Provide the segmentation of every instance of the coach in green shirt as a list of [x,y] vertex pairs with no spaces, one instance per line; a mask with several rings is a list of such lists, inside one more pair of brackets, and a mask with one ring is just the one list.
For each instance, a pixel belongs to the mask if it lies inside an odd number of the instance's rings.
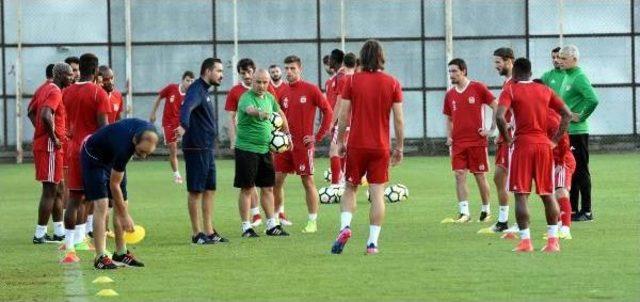
[[240,96],[237,112],[237,124],[235,154],[235,172],[234,187],[240,188],[239,205],[239,210],[242,222],[242,237],[260,237],[251,226],[249,212],[251,201],[251,197],[254,187],[259,187],[261,191],[261,201],[263,209],[267,217],[266,227],[268,236],[288,236],[276,220],[274,213],[274,198],[273,187],[275,183],[275,172],[272,157],[269,151],[269,144],[272,135],[273,127],[269,119],[273,112],[277,112],[284,118],[283,131],[288,132],[288,126],[286,118],[272,94],[267,91],[270,80],[269,73],[263,69],[258,69],[254,74],[252,88]]
[[552,61],[554,68],[546,72],[542,75],[541,80],[554,91],[557,95],[561,95],[560,89],[563,81],[566,74],[565,72],[561,67],[559,58],[559,54],[561,49],[560,47],[555,47],[551,52]]
[[[572,119],[568,130],[573,154],[576,161],[576,169],[573,176],[570,194],[572,209],[576,213],[573,217],[573,221],[588,221],[593,219],[591,205],[591,183],[590,174],[588,166],[589,162],[589,153],[588,149],[589,131],[588,119],[595,109],[598,103],[598,98],[590,82],[579,66],[578,68],[579,52],[577,47],[573,45],[568,45],[561,49],[559,55],[560,65],[566,74],[563,79],[560,89],[560,96],[571,110],[573,113]],[[581,206],[578,211],[578,202],[580,196],[581,198]]]

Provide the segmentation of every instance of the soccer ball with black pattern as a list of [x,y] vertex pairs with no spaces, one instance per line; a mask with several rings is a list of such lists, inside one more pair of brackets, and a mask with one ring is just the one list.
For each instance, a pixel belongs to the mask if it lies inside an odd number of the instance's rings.
[[338,187],[334,187],[334,193],[335,197],[334,199],[334,203],[340,203],[345,190],[344,187],[340,186],[336,186]]
[[396,187],[402,192],[401,196],[401,200],[405,200],[409,198],[409,191],[408,187],[402,184],[397,184],[393,186]]
[[325,181],[327,182],[331,182],[332,177],[332,173],[331,170],[325,170],[323,174],[324,178]]
[[280,130],[282,127],[284,123],[284,121],[282,117],[279,113],[275,112],[274,112],[271,114],[270,121],[275,131],[276,130]]
[[401,201],[402,199],[403,190],[397,186],[393,185],[392,186],[388,186],[384,191],[384,195],[387,201],[391,203],[395,203]]
[[279,131],[273,131],[272,133],[272,137],[270,141],[269,146],[271,151],[277,153],[282,153],[288,150],[289,150],[291,142],[289,136],[283,132]]
[[318,191],[320,203],[324,204],[328,204],[335,203],[336,199],[336,193],[334,188],[330,187],[323,187],[318,190]]

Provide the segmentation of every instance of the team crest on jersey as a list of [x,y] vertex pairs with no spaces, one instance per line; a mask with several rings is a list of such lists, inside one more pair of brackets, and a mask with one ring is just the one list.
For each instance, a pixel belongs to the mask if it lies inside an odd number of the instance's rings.
[[302,104],[306,103],[307,99],[306,100],[306,96],[302,96],[300,99],[300,103],[304,103]]
[[174,102],[175,98],[175,96],[171,96],[169,102],[172,103]]
[[288,99],[286,96],[282,101],[282,105],[284,108],[288,108]]
[[469,104],[474,104],[475,102],[475,97],[469,97],[468,100]]

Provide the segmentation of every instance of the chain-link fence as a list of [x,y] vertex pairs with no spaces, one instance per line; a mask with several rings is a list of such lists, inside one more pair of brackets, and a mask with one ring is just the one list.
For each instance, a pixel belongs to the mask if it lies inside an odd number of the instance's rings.
[[532,59],[535,77],[552,68],[549,50],[562,44],[576,44],[582,53],[580,63],[596,89],[601,102],[590,119],[593,149],[610,150],[614,149],[637,150],[639,144],[637,112],[640,108],[636,98],[639,77],[636,73],[639,56],[636,47],[640,34],[636,32],[640,8],[636,0],[373,0],[70,0],[1,0],[0,5],[0,30],[2,99],[0,103],[0,148],[5,156],[13,156],[20,145],[29,148],[33,130],[25,115],[26,106],[35,89],[44,79],[45,65],[87,52],[95,53],[103,64],[111,65],[115,73],[117,86],[127,97],[128,115],[147,119],[158,91],[168,83],[177,82],[185,70],[198,71],[202,59],[212,56],[221,58],[226,66],[224,83],[214,93],[219,117],[221,148],[226,145],[224,102],[227,92],[236,81],[234,61],[244,57],[252,58],[261,67],[280,63],[286,55],[296,54],[302,58],[304,78],[322,87],[328,76],[320,60],[335,47],[357,53],[363,41],[375,37],[383,42],[387,58],[386,70],[398,77],[404,88],[407,150],[423,154],[438,154],[444,152],[445,125],[441,107],[448,82],[445,63],[454,56],[467,60],[470,78],[486,83],[497,96],[503,80],[493,67],[493,49],[506,46],[512,47],[517,55]]

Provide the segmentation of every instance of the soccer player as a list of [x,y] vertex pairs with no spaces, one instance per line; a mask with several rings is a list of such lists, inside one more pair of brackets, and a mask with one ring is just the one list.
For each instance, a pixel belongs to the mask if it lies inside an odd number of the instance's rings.
[[[331,67],[330,62],[330,55],[325,55],[322,60],[323,62],[323,66],[326,73],[331,77],[335,74],[335,70]],[[326,88],[326,84],[329,80],[325,83],[325,86]]]
[[[66,118],[65,109],[62,103],[62,90],[74,81],[71,68],[67,63],[58,63],[51,68],[52,82],[46,82],[36,92],[29,108],[29,115],[34,127],[33,152],[36,174],[36,180],[42,183],[42,192],[38,212],[38,219],[33,240],[34,245],[52,241],[60,242],[64,240],[64,228],[62,220],[62,204],[55,201],[62,191],[63,163],[62,145],[66,138],[65,120]],[[47,227],[49,216],[53,216],[54,234],[52,239],[47,233]]]
[[[325,91],[327,99],[334,113],[337,111],[337,106],[346,78],[345,67],[343,66],[344,52],[339,49],[334,49],[330,55],[329,63],[331,67],[331,69],[336,71],[326,84]],[[342,164],[337,145],[338,144],[333,142],[337,137],[337,124],[338,114],[333,114],[332,127],[333,132],[332,139],[329,150],[331,178],[331,183],[335,188],[339,187],[342,176]]]
[[74,56],[70,56],[65,59],[64,62],[71,66],[73,74],[73,81],[74,83],[80,80],[81,75],[79,69],[80,60],[79,58]]
[[67,116],[67,134],[69,139],[65,161],[68,161],[67,185],[69,192],[69,199],[67,203],[65,214],[65,247],[67,252],[61,263],[71,263],[79,261],[75,254],[75,250],[86,250],[90,249],[85,241],[86,216],[83,199],[83,190],[84,190],[80,160],[81,147],[85,139],[103,126],[108,125],[108,115],[111,111],[107,93],[94,82],[99,64],[98,58],[93,54],[87,53],[81,56],[79,62],[80,80],[66,88],[63,92],[63,102]]
[[[362,71],[353,75],[342,92],[340,115],[338,122],[338,143],[341,151],[346,157],[346,187],[341,202],[341,224],[340,231],[330,251],[335,254],[340,254],[352,233],[350,228],[352,216],[356,208],[356,194],[362,178],[366,174],[368,179],[371,204],[369,216],[370,221],[369,236],[366,246],[366,254],[378,254],[378,239],[385,214],[385,205],[383,200],[384,186],[388,182],[389,164],[393,166],[400,164],[403,158],[404,128],[402,105],[402,89],[400,83],[392,76],[383,72],[385,59],[382,47],[377,40],[367,40],[360,51]],[[390,150],[390,135],[389,121],[391,113],[393,113],[395,136],[394,150]],[[349,145],[345,147],[344,138],[349,117],[351,117]]]
[[268,70],[270,75],[271,80],[270,83],[270,88],[268,89],[275,91],[275,95],[277,100],[277,96],[283,93],[286,88],[286,83],[282,78],[282,72],[281,68],[277,65],[273,64],[275,65],[270,65]]
[[103,65],[98,68],[98,75],[100,86],[107,92],[109,100],[111,107],[111,112],[108,116],[108,120],[109,124],[113,123],[121,119],[121,115],[123,110],[124,104],[122,95],[120,91],[115,88],[114,72],[109,66]]
[[559,54],[561,49],[560,47],[555,47],[557,48],[552,49],[551,54],[552,63],[554,68],[544,73],[541,78],[542,82],[551,88],[556,94],[560,96],[562,92],[561,89],[562,83],[566,75],[565,71],[561,67],[560,58]]
[[484,125],[484,104],[492,108],[495,117],[495,110],[497,102],[494,96],[483,83],[467,79],[467,66],[464,60],[457,58],[450,61],[448,65],[448,70],[451,82],[453,86],[445,95],[443,112],[447,117],[446,127],[447,131],[447,139],[446,143],[450,148],[452,169],[455,173],[456,190],[459,206],[459,215],[457,219],[448,218],[442,221],[461,223],[470,222],[470,216],[468,196],[468,190],[466,179],[468,171],[473,173],[480,192],[482,203],[479,221],[484,222],[490,220],[490,209],[489,205],[490,191],[485,175],[489,170],[487,149],[488,143],[487,138],[495,129],[495,119],[492,119],[491,129],[486,129]]
[[155,124],[156,116],[156,112],[160,102],[165,99],[162,116],[162,124],[165,143],[169,149],[169,160],[173,175],[174,183],[179,184],[183,184],[183,180],[178,168],[178,158],[177,154],[178,150],[175,129],[178,127],[180,118],[180,110],[183,104],[185,94],[195,78],[193,72],[189,71],[185,71],[182,76],[180,84],[173,83],[166,86],[160,91],[158,96],[155,101],[151,111],[149,121]]
[[[588,148],[589,136],[589,125],[587,120],[594,111],[598,104],[598,98],[589,80],[580,67],[578,67],[579,53],[577,46],[569,45],[563,47],[560,51],[559,56],[560,64],[566,75],[563,80],[560,90],[560,96],[573,113],[568,130],[573,154],[576,161],[576,169],[572,181],[570,196],[572,208],[576,213],[573,218],[574,221],[589,221],[593,220],[591,204],[591,179],[589,169],[589,152]],[[578,207],[578,202],[581,197],[581,208]]]
[[[228,113],[229,119],[229,123],[227,129],[227,133],[230,140],[230,147],[233,151],[235,149],[236,127],[236,114],[239,100],[241,95],[250,89],[252,84],[253,76],[256,66],[253,60],[249,58],[243,58],[237,62],[236,69],[241,79],[239,83],[232,87],[227,96],[225,103],[225,109]],[[252,227],[258,227],[262,222],[262,218],[259,209],[259,198],[257,190],[255,188],[251,200]],[[271,90],[269,92],[275,96],[275,91]],[[283,223],[289,223],[285,218]]]
[[[566,105],[546,86],[530,81],[531,73],[531,62],[525,58],[520,58],[514,61],[513,74],[513,82],[501,93],[497,115],[496,119],[499,127],[500,133],[507,144],[514,144],[509,173],[509,188],[515,195],[515,209],[521,240],[514,251],[519,252],[532,252],[533,248],[529,228],[529,212],[527,206],[528,197],[532,189],[532,179],[535,180],[537,193],[544,203],[546,220],[548,225],[547,234],[547,243],[541,250],[547,252],[556,252],[560,250],[558,239],[558,205],[553,195],[553,153],[552,148],[557,145],[568,126],[571,113]],[[549,110],[555,110],[562,117],[558,130],[551,141],[547,135]],[[513,112],[516,127],[513,139],[509,136],[505,116],[505,112],[511,108]]]
[[[134,223],[129,212],[126,171],[126,165],[134,154],[138,157],[143,158],[154,152],[158,141],[158,137],[155,128],[151,123],[138,119],[125,119],[102,128],[88,138],[82,147],[81,157],[84,192],[88,201],[94,203],[94,242],[96,253],[94,264],[95,269],[115,269],[119,266],[144,267],[143,263],[137,260],[133,254],[127,250],[123,237],[124,231],[130,232],[134,231]],[[109,199],[113,200],[114,214],[113,224],[115,235],[116,250],[112,260],[106,252],[106,230],[107,216],[109,209]]]
[[[210,86],[219,87],[223,77],[223,65],[221,60],[216,58],[206,58],[201,65],[200,76],[188,89],[184,99],[184,103],[180,111],[180,124],[175,130],[178,137],[182,137],[182,147],[185,161],[188,196],[188,208],[192,229],[192,242],[199,245],[210,244],[228,241],[217,233],[212,224],[212,215],[216,182],[215,151],[215,143],[218,133],[215,111],[209,92]],[[200,224],[200,215],[197,202],[201,202],[202,228]]]
[[266,224],[266,236],[285,236],[289,235],[278,222],[274,210],[274,199],[273,188],[275,181],[275,172],[272,157],[269,151],[269,144],[273,127],[269,120],[273,112],[281,113],[284,122],[283,131],[288,132],[287,118],[278,105],[274,96],[268,92],[270,75],[265,69],[259,69],[253,74],[252,89],[242,94],[239,101],[237,111],[237,136],[235,154],[235,173],[234,186],[240,189],[239,202],[239,208],[242,224],[242,237],[259,237],[253,228],[249,219],[249,207],[257,186],[261,189],[260,200],[267,219]]
[[[318,87],[302,79],[302,66],[301,59],[293,54],[284,58],[285,69],[288,85],[287,89],[279,98],[280,105],[287,118],[294,148],[288,151],[274,155],[276,175],[275,192],[275,207],[279,213],[284,213],[284,194],[283,189],[287,174],[294,173],[300,176],[305,191],[308,214],[308,221],[302,233],[315,233],[317,229],[317,221],[319,199],[313,178],[314,167],[313,163],[315,142],[321,141],[329,128],[332,118],[332,111],[328,102]],[[314,119],[318,108],[322,114],[322,125],[314,135]]]

